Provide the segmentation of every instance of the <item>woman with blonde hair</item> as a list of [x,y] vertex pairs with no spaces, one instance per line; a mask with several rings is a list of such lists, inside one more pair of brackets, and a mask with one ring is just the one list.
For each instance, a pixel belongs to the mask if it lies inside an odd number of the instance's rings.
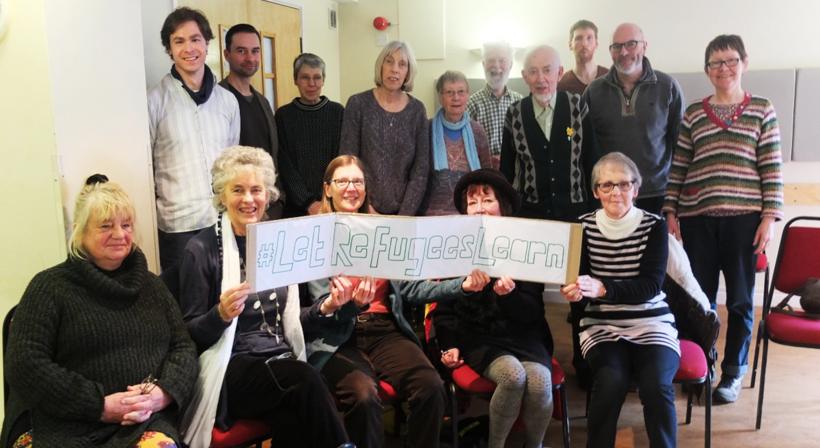
[[10,388],[0,446],[6,447],[16,439],[16,446],[52,446],[145,448],[181,446],[176,426],[177,415],[187,402],[195,385],[197,369],[195,348],[185,329],[176,302],[160,280],[148,270],[145,256],[134,241],[136,218],[133,203],[120,186],[99,174],[89,177],[76,199],[73,232],[66,261],[39,273],[31,280],[15,312],[5,360],[5,372]]

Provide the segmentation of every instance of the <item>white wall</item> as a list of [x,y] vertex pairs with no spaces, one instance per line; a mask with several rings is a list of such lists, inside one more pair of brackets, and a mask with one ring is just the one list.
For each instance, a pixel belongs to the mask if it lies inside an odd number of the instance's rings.
[[146,254],[150,268],[156,271],[154,211],[146,99],[141,12],[140,3],[127,0],[77,0],[69,2],[61,0],[44,0],[49,59],[53,75],[50,84],[53,105],[63,201],[67,219],[72,216],[73,202],[85,179],[91,174],[102,173],[123,186],[135,203],[140,246]]

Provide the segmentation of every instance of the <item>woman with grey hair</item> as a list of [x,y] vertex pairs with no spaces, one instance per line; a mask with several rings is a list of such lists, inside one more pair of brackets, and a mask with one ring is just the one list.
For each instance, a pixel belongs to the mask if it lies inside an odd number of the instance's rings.
[[482,126],[477,122],[471,119],[466,110],[469,97],[469,85],[465,75],[457,71],[447,71],[438,78],[436,89],[441,106],[430,122],[431,148],[430,160],[431,166],[425,195],[419,210],[418,214],[428,216],[452,215],[459,214],[452,202],[454,187],[463,174],[482,168],[499,168],[492,163],[487,136]]
[[356,156],[361,159],[368,174],[372,194],[371,203],[375,213],[414,216],[423,198],[427,183],[429,159],[429,142],[427,118],[424,104],[408,94],[413,88],[417,70],[417,64],[410,46],[403,41],[391,41],[382,51],[376,61],[374,80],[377,87],[352,96],[347,103],[342,131],[341,149],[340,154]]
[[[219,213],[217,224],[194,237],[185,248],[181,269],[180,308],[189,333],[202,357],[204,383],[219,385],[219,405],[205,399],[191,405],[208,421],[214,421],[217,428],[225,430],[232,426],[234,420],[250,418],[263,419],[268,423],[275,446],[334,447],[347,442],[347,436],[320,374],[306,363],[305,344],[301,325],[298,287],[294,285],[253,293],[245,275],[246,262],[256,263],[246,258],[246,237],[248,224],[259,222],[269,205],[278,198],[272,159],[263,149],[239,146],[227,148],[217,159],[212,169],[214,204]],[[217,351],[226,363],[204,363],[209,351]],[[210,428],[205,427],[199,436],[205,437],[201,443],[208,446]],[[188,422],[189,433],[196,427]]]
[[98,446],[115,447],[182,446],[176,427],[176,416],[187,402],[194,387],[197,369],[194,345],[187,334],[174,299],[159,279],[148,270],[146,258],[134,241],[136,234],[136,216],[132,201],[120,186],[98,174],[88,178],[77,198],[74,210],[74,230],[69,242],[69,255],[65,261],[38,274],[31,280],[14,314],[5,361],[5,375],[11,390],[7,397],[1,446],[26,446],[34,440],[34,446]]
[[668,252],[667,224],[663,218],[637,208],[633,204],[641,184],[641,177],[635,163],[620,152],[612,152],[601,158],[593,168],[591,177],[594,197],[601,200],[602,208],[579,217],[584,230],[578,280],[560,289],[562,294],[568,302],[577,302],[585,298],[590,299],[580,323],[580,345],[584,357],[591,367],[594,380],[589,407],[587,447],[614,447],[618,420],[632,374],[637,372],[647,434],[652,447],[677,447],[677,424],[672,381],[680,362],[680,350],[674,316],[665,301],[666,295],[661,289],[666,271]]
[[278,162],[282,184],[286,194],[286,202],[283,215],[286,218],[317,214],[322,198],[323,173],[328,164],[339,154],[344,108],[341,104],[331,101],[321,94],[325,78],[325,63],[320,57],[309,53],[303,53],[294,60],[294,81],[301,95],[277,110],[275,117],[279,141]]

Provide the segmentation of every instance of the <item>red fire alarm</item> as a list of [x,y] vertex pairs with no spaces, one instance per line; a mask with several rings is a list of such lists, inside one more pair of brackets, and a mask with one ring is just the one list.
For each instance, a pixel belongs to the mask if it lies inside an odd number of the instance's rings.
[[373,26],[378,30],[380,31],[384,31],[387,27],[391,25],[386,18],[382,17],[376,17],[373,22]]

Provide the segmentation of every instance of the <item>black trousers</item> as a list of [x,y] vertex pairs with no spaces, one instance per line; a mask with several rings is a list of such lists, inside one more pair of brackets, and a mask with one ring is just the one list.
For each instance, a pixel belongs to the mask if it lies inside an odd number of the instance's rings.
[[342,404],[346,428],[351,440],[359,448],[382,448],[385,444],[382,417],[383,408],[378,395],[378,384],[380,379],[392,385],[410,405],[407,423],[408,432],[405,446],[417,448],[437,448],[446,399],[443,383],[439,375],[417,344],[403,335],[397,327],[391,315],[386,314],[378,319],[357,323],[353,334],[348,341],[341,346],[322,369],[330,387]]
[[264,419],[271,427],[272,447],[294,447],[335,448],[349,440],[323,378],[315,369],[306,362],[290,359],[269,362],[273,376],[264,363],[268,357],[245,354],[240,354],[233,357],[228,365],[225,378],[228,400],[228,413],[233,419],[254,418]]
[[177,233],[168,233],[158,230],[158,243],[160,259],[160,266],[162,270],[168,269],[176,263],[180,263],[182,259],[184,250],[188,242],[204,229]]

